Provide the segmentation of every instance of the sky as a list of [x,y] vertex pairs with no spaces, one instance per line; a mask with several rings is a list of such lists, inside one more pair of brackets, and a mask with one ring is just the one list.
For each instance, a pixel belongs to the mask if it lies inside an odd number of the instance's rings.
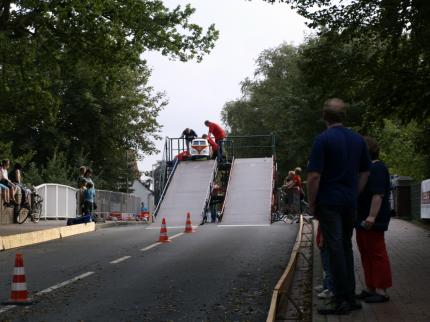
[[[206,28],[213,22],[220,34],[214,48],[210,54],[204,57],[201,63],[193,61],[185,62],[173,61],[155,52],[143,54],[153,72],[149,84],[157,91],[164,92],[169,103],[159,115],[158,121],[162,128],[160,134],[164,140],[155,142],[158,149],[162,150],[165,137],[179,137],[184,129],[188,127],[193,129],[200,135],[207,132],[207,128],[203,124],[206,119],[221,124],[221,111],[225,103],[240,98],[240,83],[247,77],[252,77],[256,66],[255,61],[263,50],[276,47],[285,42],[291,44],[297,45],[303,42],[305,36],[310,33],[305,25],[305,20],[284,4],[269,4],[261,0],[164,0],[165,5],[170,8],[174,8],[178,5],[184,6],[189,3],[197,10],[190,21]],[[163,156],[159,154],[148,156],[138,163],[140,171],[146,171],[151,170],[153,164]]]

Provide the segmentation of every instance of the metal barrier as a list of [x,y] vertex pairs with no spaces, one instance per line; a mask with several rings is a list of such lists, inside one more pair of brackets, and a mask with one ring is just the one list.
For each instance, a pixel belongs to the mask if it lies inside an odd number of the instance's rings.
[[96,200],[97,208],[94,214],[99,214],[104,216],[109,214],[112,212],[118,212],[118,213],[135,215],[140,213],[140,208],[141,200],[139,197],[129,194],[119,192],[115,192],[103,190],[96,190]]
[[283,213],[295,214],[299,214],[301,213],[300,204],[301,203],[299,190],[295,188],[288,189],[284,192],[283,188],[279,188],[278,187],[276,196],[277,200],[277,210]]
[[77,202],[77,189],[73,188],[69,186],[50,183],[46,183],[48,184],[43,184],[36,187],[37,193],[43,197],[42,213],[41,218],[44,219],[76,218]]
[[[41,219],[61,219],[76,218],[78,207],[78,196],[79,190],[69,186],[49,183],[47,184],[43,184],[36,187],[37,193],[41,195],[43,199],[42,212]],[[96,199],[97,209],[94,214],[106,215],[112,212],[116,212],[136,215],[140,210],[141,198],[130,194],[101,190],[96,190]]]

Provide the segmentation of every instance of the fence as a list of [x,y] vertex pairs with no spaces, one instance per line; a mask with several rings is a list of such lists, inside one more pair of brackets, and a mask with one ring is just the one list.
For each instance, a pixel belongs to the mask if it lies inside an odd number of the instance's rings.
[[[77,197],[78,189],[63,185],[48,183],[36,187],[37,191],[43,198],[42,214],[41,219],[62,219],[75,218],[77,214]],[[96,190],[96,199],[97,209],[94,213],[98,214],[105,215],[111,212],[117,212],[129,214],[137,214],[140,210],[140,205],[141,201],[139,197],[124,193],[101,190]]]
[[77,210],[77,189],[68,186],[50,183],[46,184],[43,184],[36,187],[37,193],[42,196],[43,200],[42,211],[41,219],[46,219],[75,218]]

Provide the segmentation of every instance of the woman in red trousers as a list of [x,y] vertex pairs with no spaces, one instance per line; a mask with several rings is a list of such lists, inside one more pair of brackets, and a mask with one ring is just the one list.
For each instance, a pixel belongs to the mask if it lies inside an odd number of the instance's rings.
[[390,183],[390,178],[388,170],[384,163],[379,160],[379,147],[377,143],[373,138],[365,137],[372,163],[368,181],[358,200],[358,212],[356,230],[356,238],[361,257],[367,289],[362,291],[357,297],[368,303],[379,303],[386,302],[390,299],[386,290],[392,286],[392,278],[389,258],[387,253],[384,234],[388,227],[391,215],[389,203]]

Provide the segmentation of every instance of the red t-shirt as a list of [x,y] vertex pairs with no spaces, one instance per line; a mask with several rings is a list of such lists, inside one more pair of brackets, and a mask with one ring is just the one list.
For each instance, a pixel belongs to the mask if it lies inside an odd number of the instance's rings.
[[214,152],[218,150],[219,149],[219,145],[214,141],[213,140],[211,137],[208,137],[207,140],[210,145],[211,145],[212,149]]
[[225,138],[225,132],[222,127],[215,123],[209,122],[208,126],[209,128],[209,130],[208,135],[213,134],[215,138],[215,141],[218,141],[224,138]]
[[180,153],[176,156],[179,161],[183,161],[187,159],[190,155],[187,151],[184,151]]
[[295,186],[301,188],[302,184],[302,181],[300,176],[298,175],[294,175],[293,178],[293,180],[295,184]]

